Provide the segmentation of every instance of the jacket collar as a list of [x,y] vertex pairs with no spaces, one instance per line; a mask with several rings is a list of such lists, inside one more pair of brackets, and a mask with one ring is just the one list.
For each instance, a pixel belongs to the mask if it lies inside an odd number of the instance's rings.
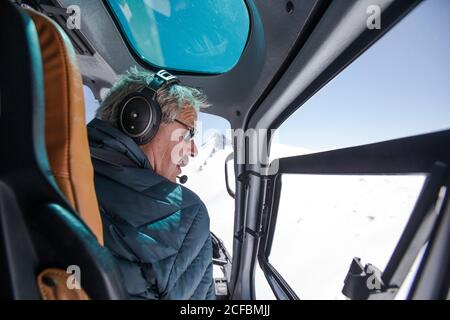
[[129,137],[123,133],[123,132],[106,121],[95,118],[87,124],[90,147],[99,148],[120,153],[136,163],[139,167],[147,169],[152,169],[148,158],[138,145]]

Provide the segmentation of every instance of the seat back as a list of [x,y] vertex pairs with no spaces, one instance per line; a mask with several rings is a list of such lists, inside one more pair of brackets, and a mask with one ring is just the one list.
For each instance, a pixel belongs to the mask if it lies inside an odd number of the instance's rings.
[[65,196],[58,185],[64,185],[54,177],[48,159],[45,138],[45,116],[44,79],[40,43],[35,25],[27,14],[9,1],[0,1],[0,41],[2,45],[2,54],[0,63],[0,166],[0,299],[42,299],[37,283],[38,276],[45,270],[77,270],[81,285],[91,299],[124,299],[126,296],[120,273],[110,252],[99,243],[97,239],[101,233],[96,233],[88,226],[89,220],[84,221],[74,208],[84,208],[76,203],[82,198],[74,194],[73,199]]
[[99,242],[103,243],[102,225],[94,185],[93,169],[90,157],[87,135],[82,80],[73,46],[65,33],[56,23],[46,16],[33,10],[27,10],[35,25],[38,33],[43,64],[45,99],[45,138],[47,153],[52,173],[59,187],[69,202],[97,237]]

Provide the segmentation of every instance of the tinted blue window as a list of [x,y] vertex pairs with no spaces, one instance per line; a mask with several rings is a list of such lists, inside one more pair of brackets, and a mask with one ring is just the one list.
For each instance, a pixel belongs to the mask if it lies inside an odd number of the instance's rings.
[[211,73],[223,73],[231,69],[238,61],[245,47],[249,31],[249,15],[244,0],[147,0],[141,1],[107,0],[131,46],[142,59],[152,65],[163,68],[194,72]]

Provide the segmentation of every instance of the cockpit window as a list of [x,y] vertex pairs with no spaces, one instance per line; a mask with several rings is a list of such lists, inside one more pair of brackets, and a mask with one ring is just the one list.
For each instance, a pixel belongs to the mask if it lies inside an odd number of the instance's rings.
[[113,14],[127,41],[136,54],[145,62],[157,67],[181,71],[199,73],[223,73],[228,71],[236,65],[246,45],[250,25],[247,7],[243,0],[145,0],[141,1],[107,0]]

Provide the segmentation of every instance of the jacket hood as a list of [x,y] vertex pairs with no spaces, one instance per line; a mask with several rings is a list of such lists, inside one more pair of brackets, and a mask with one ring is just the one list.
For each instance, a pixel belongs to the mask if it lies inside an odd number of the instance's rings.
[[91,147],[99,148],[117,152],[125,156],[134,162],[135,162],[138,167],[147,169],[151,169],[150,163],[147,157],[140,147],[135,143],[133,139],[124,134],[123,132],[106,121],[95,118],[87,125],[88,130],[89,142]]

